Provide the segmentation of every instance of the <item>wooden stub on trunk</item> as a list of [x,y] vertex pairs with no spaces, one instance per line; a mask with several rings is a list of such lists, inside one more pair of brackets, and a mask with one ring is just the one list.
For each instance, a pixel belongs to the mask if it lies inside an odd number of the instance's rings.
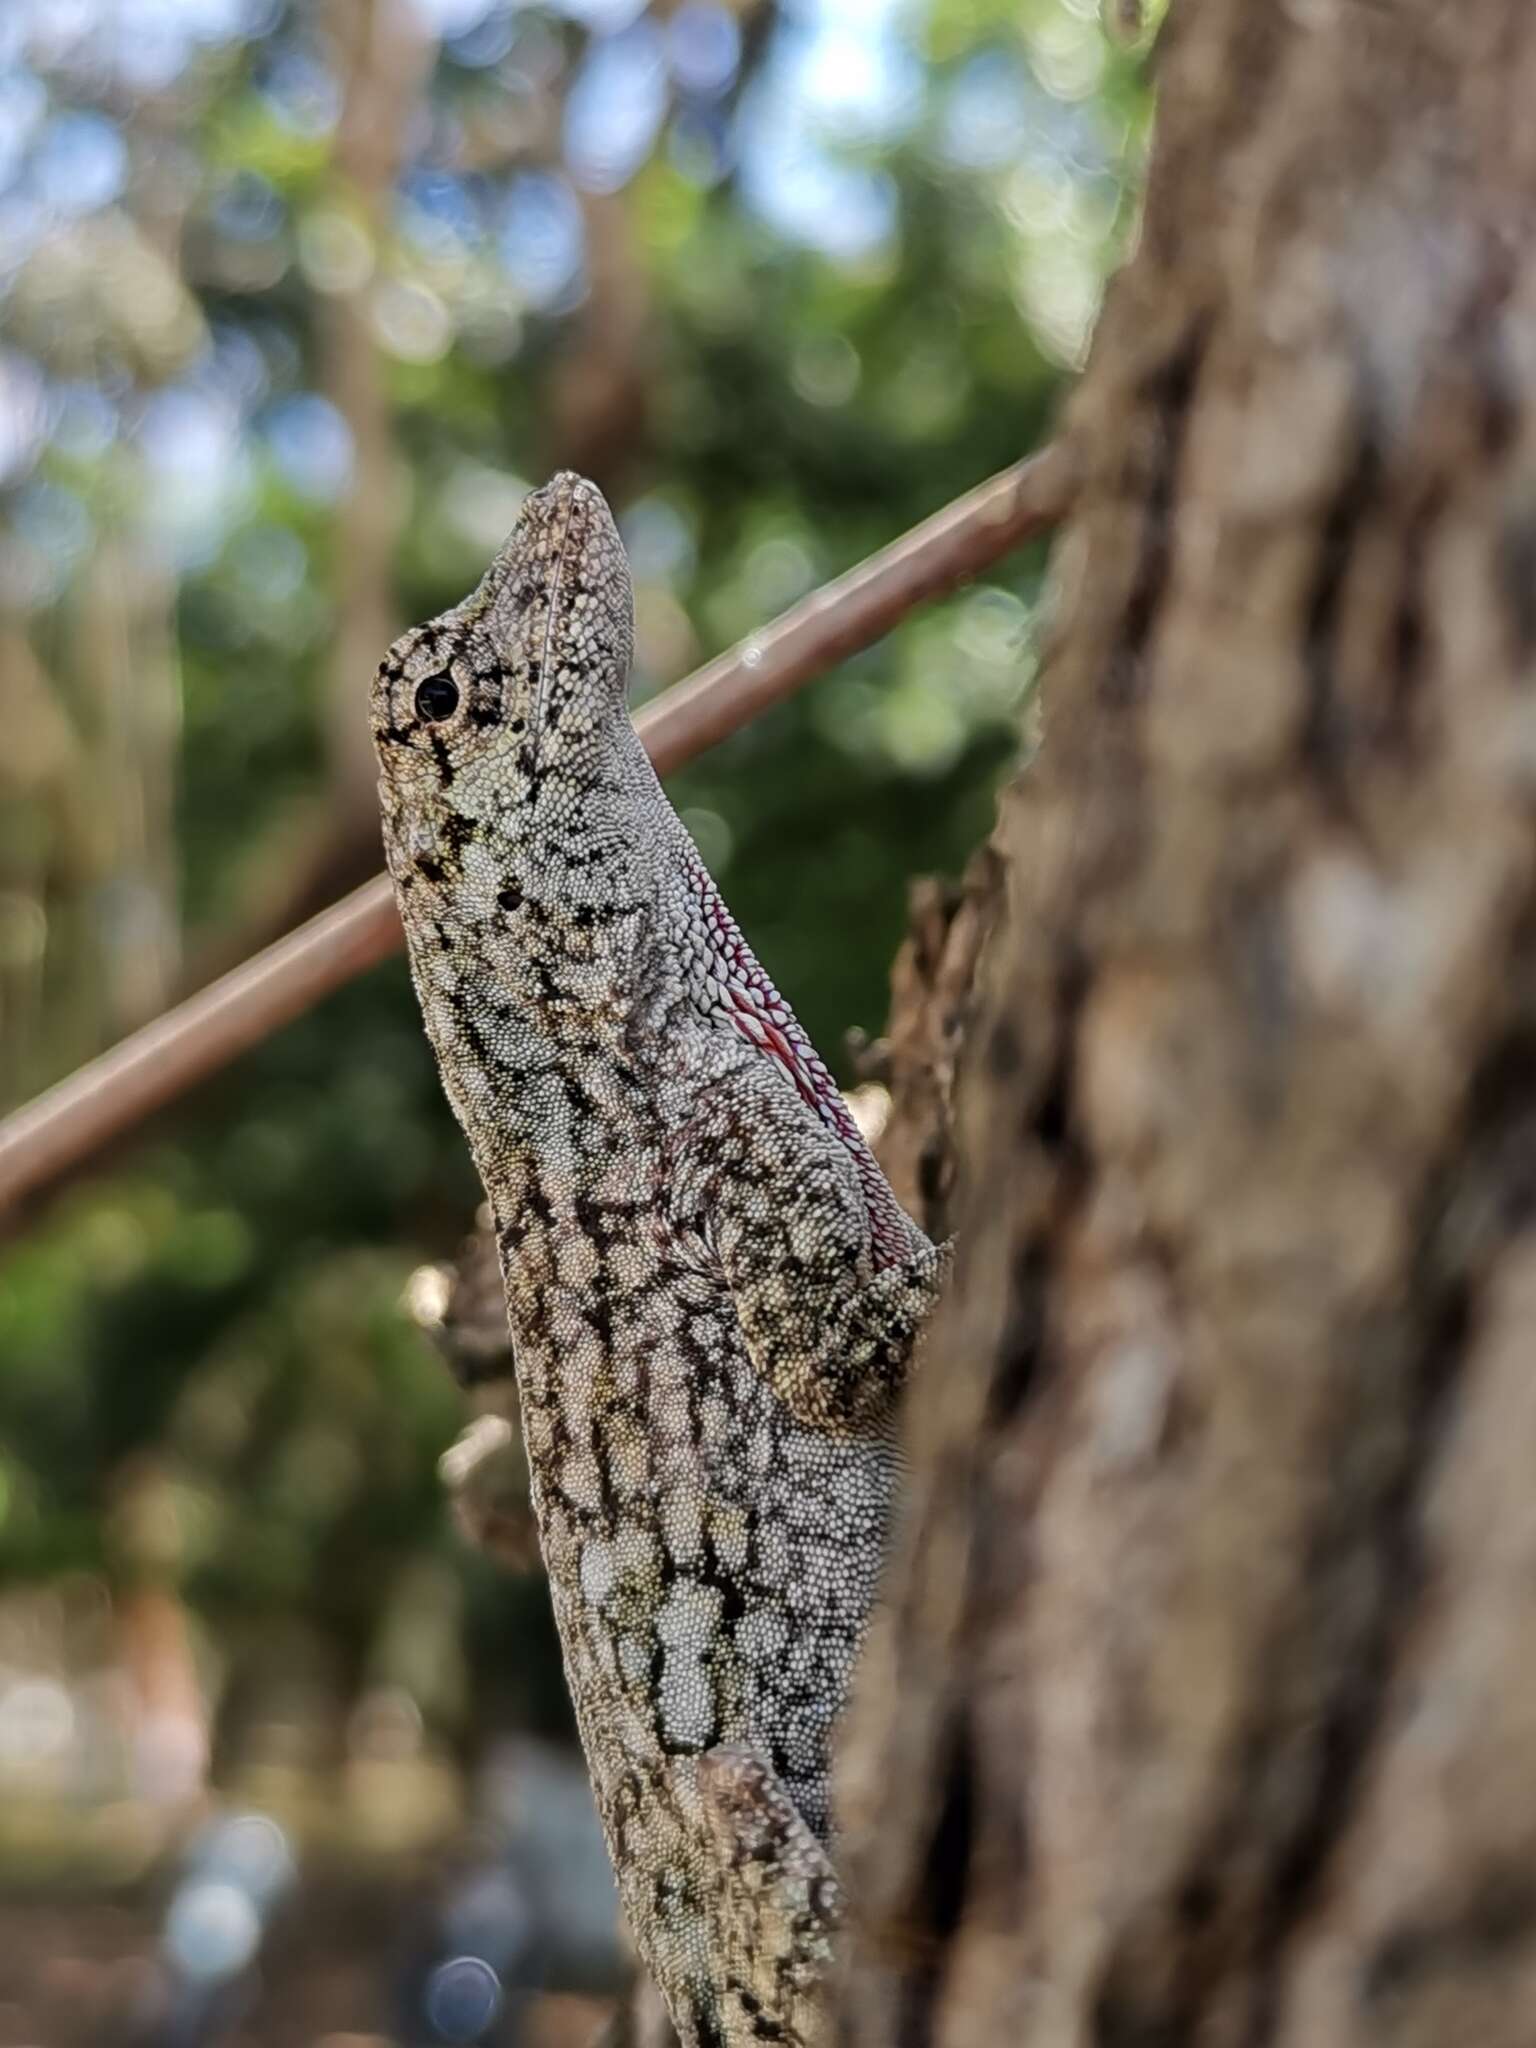
[[982,945],[1001,896],[1001,864],[991,847],[981,848],[958,886],[927,877],[911,885],[907,935],[893,965],[889,1028],[878,1049],[879,1074],[891,1097],[890,1111],[875,1150],[901,1204],[936,1242],[952,1233],[955,1174],[953,1107],[957,1060],[977,1001],[977,977]]

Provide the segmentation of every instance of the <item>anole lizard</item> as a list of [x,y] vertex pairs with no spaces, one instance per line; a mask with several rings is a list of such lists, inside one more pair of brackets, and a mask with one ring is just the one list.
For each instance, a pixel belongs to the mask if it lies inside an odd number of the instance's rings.
[[380,668],[372,700],[386,844],[417,992],[447,1093],[470,1144],[495,1219],[539,1531],[575,1710],[622,1896],[644,1956],[688,2048],[812,2042],[840,1899],[829,1853],[829,1744],[874,1595],[897,1471],[893,1406],[945,1260],[901,1210],[819,1058],[745,943],[658,782],[625,708],[634,612],[628,562],[605,500],[591,483],[564,473],[527,499],[513,533],[470,598],[397,642]]

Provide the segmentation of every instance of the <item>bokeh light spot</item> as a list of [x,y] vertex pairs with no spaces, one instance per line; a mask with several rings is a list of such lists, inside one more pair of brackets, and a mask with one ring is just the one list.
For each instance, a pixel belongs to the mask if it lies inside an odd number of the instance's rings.
[[427,2020],[439,2038],[449,2042],[471,2042],[483,2035],[499,2015],[503,1998],[502,1986],[496,1971],[480,1957],[460,1956],[439,1965],[429,1978],[423,2001]]
[[250,1895],[240,1885],[221,1879],[197,1879],[183,1885],[169,1908],[164,1939],[165,1950],[174,1965],[186,1976],[204,1982],[225,1980],[245,1968],[255,1955],[260,1939],[260,1915]]

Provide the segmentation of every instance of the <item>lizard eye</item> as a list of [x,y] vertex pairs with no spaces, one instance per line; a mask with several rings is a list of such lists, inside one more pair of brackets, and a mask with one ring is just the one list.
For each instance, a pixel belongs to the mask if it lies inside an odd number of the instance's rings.
[[458,706],[460,699],[459,689],[450,676],[444,673],[428,676],[417,685],[414,701],[418,716],[429,722],[441,722],[450,718]]

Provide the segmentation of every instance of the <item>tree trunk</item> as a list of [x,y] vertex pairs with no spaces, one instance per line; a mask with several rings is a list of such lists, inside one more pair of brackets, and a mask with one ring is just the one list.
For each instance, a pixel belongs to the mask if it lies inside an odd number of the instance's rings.
[[1005,800],[996,844],[1008,874],[958,1091],[959,1267],[909,1408],[909,1505],[850,1731],[843,1806],[856,1925],[841,2034],[868,2048],[1174,2044],[1528,2043],[1536,1995],[1536,711],[1536,11],[1526,0],[1182,0],[1162,54],[1160,132],[1140,249],[1114,288],[1069,425],[1084,487],[1058,549],[1041,755]]

